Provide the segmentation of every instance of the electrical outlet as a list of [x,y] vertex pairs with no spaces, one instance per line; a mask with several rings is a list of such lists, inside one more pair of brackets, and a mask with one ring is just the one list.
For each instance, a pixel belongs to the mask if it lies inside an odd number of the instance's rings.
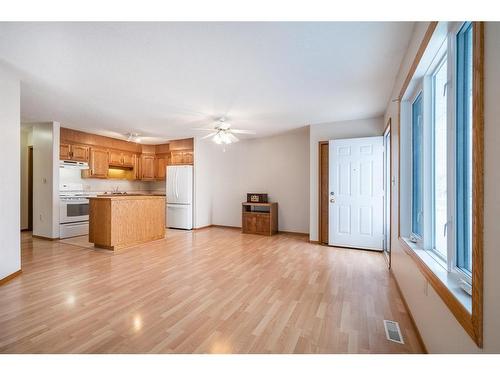
[[42,214],[39,215],[39,220],[42,221],[43,221]]

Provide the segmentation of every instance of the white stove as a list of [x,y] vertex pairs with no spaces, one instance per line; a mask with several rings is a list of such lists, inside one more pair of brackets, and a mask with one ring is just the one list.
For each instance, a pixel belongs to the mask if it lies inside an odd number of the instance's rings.
[[97,195],[83,190],[83,184],[77,183],[60,184],[60,238],[65,238],[84,235],[88,234],[89,222],[89,202],[88,198]]

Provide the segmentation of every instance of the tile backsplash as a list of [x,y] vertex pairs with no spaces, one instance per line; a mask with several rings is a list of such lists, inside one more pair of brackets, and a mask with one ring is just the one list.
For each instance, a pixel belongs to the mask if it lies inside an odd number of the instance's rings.
[[89,178],[81,179],[81,171],[76,169],[60,168],[60,184],[67,183],[82,183],[85,191],[100,192],[111,191],[118,187],[119,191],[133,192],[138,191],[165,191],[165,183],[161,181],[135,181],[120,179],[103,179]]

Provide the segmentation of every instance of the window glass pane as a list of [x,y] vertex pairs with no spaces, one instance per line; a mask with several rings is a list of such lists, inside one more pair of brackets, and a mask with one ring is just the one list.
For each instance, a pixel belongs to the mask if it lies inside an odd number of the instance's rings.
[[423,228],[423,188],[422,184],[423,168],[423,121],[422,94],[419,94],[412,105],[412,233],[422,238]]
[[447,259],[447,230],[446,226],[447,220],[447,135],[447,72],[446,55],[441,63],[438,67],[433,76],[433,138],[434,142],[433,147],[433,187],[432,191],[433,195],[433,248],[443,259]]
[[457,97],[456,122],[457,129],[456,138],[456,165],[457,207],[456,213],[457,223],[456,231],[457,253],[457,266],[461,269],[469,273],[472,271],[472,224],[471,220],[472,214],[472,75],[473,67],[472,44],[472,31],[473,27],[471,23],[465,23],[457,35],[457,86],[456,99]]

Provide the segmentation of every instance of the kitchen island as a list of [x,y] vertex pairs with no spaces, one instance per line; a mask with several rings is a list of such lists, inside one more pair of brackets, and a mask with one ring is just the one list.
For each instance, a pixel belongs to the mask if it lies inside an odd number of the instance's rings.
[[166,225],[165,218],[165,208],[166,200],[165,196],[157,195],[116,195],[102,196],[89,197],[89,242],[94,243],[95,247],[114,250],[164,238]]

